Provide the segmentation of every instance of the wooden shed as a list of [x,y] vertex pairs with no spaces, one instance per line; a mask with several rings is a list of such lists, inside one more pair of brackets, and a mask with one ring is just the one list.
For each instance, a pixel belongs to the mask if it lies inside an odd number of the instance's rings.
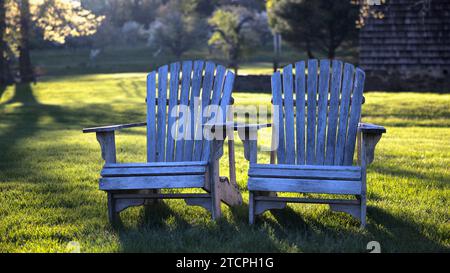
[[450,92],[450,0],[387,0],[385,4],[371,7],[385,14],[383,19],[368,18],[360,33],[360,66],[365,69],[367,75],[366,90],[417,91]]

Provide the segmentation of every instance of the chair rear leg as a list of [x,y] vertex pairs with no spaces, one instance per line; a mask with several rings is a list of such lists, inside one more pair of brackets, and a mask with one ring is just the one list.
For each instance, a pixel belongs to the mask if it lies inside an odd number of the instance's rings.
[[251,190],[249,193],[249,224],[252,225],[254,224],[255,220],[255,205],[254,194]]

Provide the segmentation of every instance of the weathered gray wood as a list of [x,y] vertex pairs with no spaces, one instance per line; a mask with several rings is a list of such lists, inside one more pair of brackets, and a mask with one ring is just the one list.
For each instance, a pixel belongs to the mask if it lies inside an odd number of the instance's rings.
[[116,161],[116,154],[115,139],[115,135],[114,131],[107,131],[105,132],[97,132],[96,135],[98,141],[101,147],[101,153],[103,160],[104,158],[105,163],[115,163]]
[[180,103],[178,99],[180,68],[180,62],[175,62],[170,65],[170,70],[169,93],[169,97],[168,104],[169,102],[168,115],[167,137],[166,152],[166,162],[174,161],[174,153],[175,141],[174,136],[171,132],[175,122],[176,122],[176,117],[171,114],[173,109],[177,110],[177,108]]
[[199,197],[201,198],[186,198],[185,201],[186,204],[192,206],[199,206],[204,208],[210,212],[212,215],[213,210],[212,207],[212,203],[211,198],[205,198]]
[[235,159],[235,155],[234,140],[229,138],[228,140],[228,144],[229,166],[229,180],[232,185],[234,185],[238,190],[238,186],[236,178],[236,168],[235,163],[236,165]]
[[386,132],[386,129],[382,126],[366,123],[359,123],[358,126],[358,130],[364,133],[369,134],[382,134]]
[[[225,78],[225,76],[226,68],[220,65],[216,67],[216,74],[214,79],[214,83],[211,100],[210,105],[214,105],[218,106],[220,102],[220,98],[222,93],[223,85]],[[204,143],[202,152],[202,156],[201,158],[202,160],[206,160],[209,158],[211,149],[211,143]],[[210,123],[214,124],[217,120],[217,116],[212,116],[203,124]]]
[[184,193],[172,194],[174,193],[160,194],[149,193],[145,194],[137,193],[136,194],[124,193],[116,193],[115,195],[114,193],[114,198],[119,199],[178,199],[199,198],[210,198],[210,194]]
[[300,165],[305,164],[305,154],[306,150],[305,145],[305,97],[306,91],[305,62],[301,61],[296,63],[295,67],[296,71],[295,79],[295,83],[296,103],[297,101],[296,110],[296,134],[297,156],[297,164]]
[[282,89],[281,82],[281,76],[279,72],[275,72],[272,76],[271,80],[272,88],[272,94],[274,101],[274,106],[276,106],[274,113],[274,118],[278,118],[278,122],[274,124],[273,130],[276,130],[278,139],[277,158],[278,163],[282,164],[286,162],[285,154],[285,150],[284,117],[284,113],[281,100],[282,96],[281,89]]
[[300,179],[273,178],[253,177],[249,177],[248,184],[248,189],[251,191],[265,191],[288,192],[311,193],[338,194],[350,194],[355,195],[361,193],[361,181],[328,180]]
[[334,60],[332,64],[332,74],[330,94],[330,99],[328,121],[327,141],[326,150],[325,165],[333,165],[335,157],[336,137],[337,129],[338,113],[340,101],[339,97],[341,88],[342,74],[342,62]]
[[187,166],[205,166],[209,163],[206,161],[183,161],[179,162],[152,162],[146,163],[142,162],[136,163],[106,163],[103,168],[129,168],[134,167],[138,168],[147,167],[155,168],[162,167],[166,167]]
[[230,182],[227,177],[220,177],[219,181],[219,185],[218,189],[220,193],[220,198],[223,202],[229,206],[234,206],[243,204],[242,203],[242,196],[237,185]]
[[254,214],[257,215],[259,215],[263,213],[268,210],[277,209],[282,209],[286,208],[286,203],[282,202],[266,201],[257,201],[255,200],[254,210]]
[[[201,107],[200,112],[203,113],[210,103],[211,96],[213,85],[214,78],[215,64],[211,62],[206,62],[204,76],[202,84],[202,90]],[[203,152],[205,148],[204,146],[209,144],[205,141],[199,140],[195,140],[194,156],[194,160],[201,160]],[[207,118],[202,115],[202,121],[201,119],[200,130],[197,130],[198,134],[203,135],[203,128],[201,125],[206,124]]]
[[362,178],[360,172],[347,171],[335,170],[321,170],[289,169],[263,168],[250,168],[248,174],[249,176],[254,177],[261,177],[284,178],[293,178],[314,179],[318,180],[322,179],[341,180],[353,180],[358,181]]
[[83,131],[83,133],[102,132],[114,131],[127,128],[137,127],[141,127],[146,125],[146,122],[140,122],[138,123],[132,123],[126,124],[112,125],[96,127],[89,128],[85,128],[81,131]]
[[285,169],[304,170],[306,171],[311,170],[332,171],[345,171],[360,172],[361,168],[362,167],[356,166],[332,166],[310,165],[295,165],[279,164],[275,165],[269,164],[250,164],[251,169],[252,168],[259,168],[280,169]]
[[309,60],[308,63],[307,91],[308,96],[307,117],[307,135],[306,158],[306,164],[315,164],[316,160],[315,156],[316,146],[316,117],[317,83],[317,67],[318,65],[317,60]]
[[123,190],[146,189],[176,188],[200,188],[204,186],[205,180],[205,175],[172,175],[168,176],[144,176],[122,177],[111,177],[101,178],[99,184],[99,189],[107,191],[110,190]]
[[358,205],[350,204],[329,204],[331,210],[339,212],[344,212],[350,215],[359,220],[361,220],[361,206],[357,204]]
[[206,171],[206,166],[189,166],[185,167],[164,167],[154,168],[150,167],[136,168],[135,167],[131,168],[104,168],[101,172],[102,177],[119,177],[134,176],[157,175],[161,176],[164,175],[179,175],[183,174],[187,175],[194,174],[204,174]]
[[364,145],[366,149],[366,156],[367,164],[371,164],[374,160],[375,150],[375,148],[381,137],[383,135],[363,134],[364,141]]
[[211,155],[209,167],[209,173],[211,196],[211,212],[213,221],[221,217],[221,205],[220,180],[220,174],[219,172],[220,168],[219,163],[219,159],[223,151],[220,150],[220,148],[223,144],[223,141],[213,140],[211,144]]
[[251,133],[253,137],[253,135],[256,131],[263,128],[267,128],[272,126],[272,124],[252,124],[244,123],[230,122],[226,122],[224,123],[204,124],[204,127],[209,127],[214,132],[215,127],[221,127],[221,130],[225,131],[226,130],[231,130],[238,131],[240,136],[242,136],[242,139],[250,139],[249,136]]
[[[184,145],[190,128],[186,128],[185,126],[190,123],[191,116],[178,116],[179,120],[177,124],[177,136],[178,140],[176,140],[176,144],[175,161],[182,161],[183,159]],[[182,77],[181,84],[180,103],[179,107],[188,107],[189,101],[189,95],[191,83],[192,69],[192,61],[184,61],[182,64]],[[181,122],[182,119],[185,122]]]
[[[308,101],[306,98],[305,101],[304,106],[308,106]],[[329,98],[327,101],[327,105],[330,106],[331,102]],[[293,100],[293,105],[296,106],[297,104],[297,100]],[[282,102],[283,107],[285,104],[285,100],[283,97]],[[365,97],[363,96],[362,104],[366,103],[365,102]],[[350,97],[350,104],[352,104],[352,100]],[[273,99],[271,99],[271,103],[273,104]],[[340,101],[338,101],[337,104],[340,105]],[[302,105],[301,103],[300,105]]]
[[263,128],[265,127],[263,126],[248,124],[241,124],[243,125],[238,125],[234,127],[238,132],[239,137],[243,143],[244,149],[244,155],[245,159],[249,161],[252,165],[253,164],[257,163],[257,137],[258,129]]
[[111,224],[115,225],[119,219],[119,215],[116,211],[116,203],[112,193],[107,193],[107,199],[108,215],[108,219]]
[[285,124],[286,136],[285,134],[286,142],[286,159],[285,163],[290,164],[295,164],[295,147],[294,124],[294,118],[293,95],[293,86],[292,69],[292,65],[287,65],[283,70],[283,88],[285,103],[284,110],[285,108]]
[[216,74],[214,80],[214,84],[212,92],[211,103],[211,104],[215,105],[219,105],[222,93],[224,81],[225,79],[226,69],[224,66],[218,65],[216,68]]
[[144,205],[145,201],[146,200],[140,199],[118,199],[114,193],[115,205],[115,212],[118,213],[119,213],[129,207],[135,206],[139,206]]
[[361,151],[362,155],[361,162],[361,194],[359,197],[360,203],[361,201],[360,208],[360,215],[359,215],[361,223],[361,227],[364,228],[366,224],[366,205],[367,197],[366,199],[367,186],[366,182],[367,168],[368,163],[367,152],[366,137],[363,133],[362,138],[362,142]]
[[336,165],[343,165],[344,161],[344,154],[346,141],[347,131],[348,118],[350,97],[353,85],[353,81],[354,67],[350,64],[346,63],[344,67],[343,84],[341,98],[341,102],[339,116],[339,125],[337,137],[335,160],[334,163]]
[[255,220],[255,207],[254,192],[250,191],[249,192],[249,224],[252,225],[254,224]]
[[167,94],[168,66],[166,65],[158,68],[158,95],[157,130],[157,142],[156,146],[157,148],[156,159],[160,162],[165,161],[165,154],[166,132],[166,104]]
[[360,204],[359,200],[351,199],[330,199],[308,198],[286,197],[281,197],[261,196],[257,196],[254,200],[261,201],[265,201],[291,203],[305,203],[326,204],[347,204],[358,205]]
[[156,161],[156,137],[157,139],[156,130],[156,107],[155,103],[156,95],[156,73],[155,71],[148,74],[147,79],[147,99],[148,97],[147,106],[147,162],[152,162]]
[[364,86],[365,74],[361,69],[357,68],[356,71],[355,79],[352,97],[354,103],[351,106],[348,128],[347,137],[344,154],[344,165],[352,165],[353,161],[355,147],[357,128],[358,130],[358,124],[360,120],[361,112],[361,107],[362,97]]
[[228,71],[226,75],[226,76],[223,88],[222,96],[220,102],[220,106],[223,114],[221,118],[223,119],[219,120],[221,119],[216,119],[215,123],[223,122],[221,123],[223,123],[227,121],[227,106],[230,105],[232,97],[231,96],[233,89],[233,82],[234,84],[235,75],[230,71]]
[[191,115],[189,126],[186,130],[190,132],[190,138],[186,139],[185,142],[183,160],[188,161],[192,160],[193,156],[194,141],[194,137],[196,132],[196,126],[201,124],[195,120],[196,112],[201,115],[201,112],[194,108],[195,100],[197,98],[199,98],[200,94],[201,84],[204,62],[202,61],[195,61],[193,66],[192,85],[189,103],[189,107]]
[[318,109],[317,132],[316,155],[316,164],[323,165],[325,160],[326,129],[327,123],[327,104],[329,92],[330,64],[329,60],[321,60],[320,63],[319,88]]
[[252,163],[257,163],[257,141],[255,137],[255,140],[249,140],[249,157],[250,155],[249,162]]
[[[360,123],[358,127],[359,142],[358,146],[358,161],[361,165],[361,146],[364,145],[365,147],[365,158],[367,164],[371,164],[374,160],[375,148],[382,136],[382,134],[386,132],[386,130],[384,127],[372,124]],[[364,141],[361,140],[364,135]]]

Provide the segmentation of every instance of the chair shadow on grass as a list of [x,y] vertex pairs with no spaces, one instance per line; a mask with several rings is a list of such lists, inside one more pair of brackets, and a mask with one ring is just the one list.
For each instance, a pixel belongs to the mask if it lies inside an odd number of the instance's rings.
[[[120,239],[121,251],[128,252],[242,252],[254,251],[278,252],[277,246],[268,233],[259,231],[259,226],[248,226],[247,222],[248,218],[247,214],[248,208],[246,204],[229,208],[222,207],[225,216],[216,221],[210,220],[211,214],[204,209],[194,206],[187,206],[181,211],[170,207],[168,202],[173,202],[173,200],[160,201],[140,209],[139,223],[128,228],[123,224],[116,229]],[[183,210],[190,210],[189,214],[197,215],[196,220],[191,215],[185,216]],[[261,246],[255,246],[258,242]],[[252,236],[258,240],[251,239]]]
[[[260,226],[264,222],[273,228],[278,239],[289,241],[300,249],[307,252],[326,251],[336,251],[341,252],[352,251],[366,252],[366,244],[370,241],[378,241],[381,245],[383,252],[403,252],[407,251],[422,252],[443,252],[448,250],[445,245],[428,238],[424,233],[419,230],[421,226],[411,220],[392,215],[386,211],[377,207],[368,206],[368,224],[365,229],[358,231],[359,222],[345,213],[328,211],[323,212],[325,217],[333,217],[333,221],[345,221],[350,220],[350,225],[354,225],[355,229],[345,227],[328,226],[321,221],[320,217],[303,216],[288,205],[285,209],[270,211],[276,221],[260,216],[256,223]],[[316,248],[310,249],[310,243],[302,244],[303,241],[324,242]],[[332,240],[337,244],[338,248],[327,248],[325,242]],[[299,234],[305,239],[297,241],[294,239]],[[437,227],[429,226],[427,228],[432,229]],[[340,241],[342,241],[342,245],[338,246]],[[360,246],[359,250],[355,246]]]

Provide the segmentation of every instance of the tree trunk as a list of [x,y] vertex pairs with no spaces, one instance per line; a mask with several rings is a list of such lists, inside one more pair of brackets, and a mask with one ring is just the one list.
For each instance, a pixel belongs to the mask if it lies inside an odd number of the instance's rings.
[[280,55],[281,47],[281,35],[278,33],[273,33],[274,52],[273,65],[273,72],[276,72],[278,68],[279,64]]
[[7,51],[7,44],[4,37],[6,26],[6,1],[4,0],[0,0],[0,87],[3,86],[10,84],[13,82],[12,75],[9,67],[7,57],[6,59]]
[[229,68],[230,66],[233,70],[235,75],[237,76],[238,74],[238,70],[239,66],[238,61],[239,63],[239,55],[240,48],[239,50],[238,46],[231,46],[231,48],[228,55],[229,55]]
[[30,13],[29,0],[21,0],[20,5],[20,31],[21,37],[19,49],[19,66],[21,82],[26,83],[34,81],[34,76],[30,58],[29,37],[29,23]]
[[306,44],[307,54],[309,59],[314,59],[314,54],[312,52],[310,43],[309,39],[306,39]]
[[331,60],[335,58],[335,50],[337,50],[333,47],[330,47],[328,53],[328,58]]

